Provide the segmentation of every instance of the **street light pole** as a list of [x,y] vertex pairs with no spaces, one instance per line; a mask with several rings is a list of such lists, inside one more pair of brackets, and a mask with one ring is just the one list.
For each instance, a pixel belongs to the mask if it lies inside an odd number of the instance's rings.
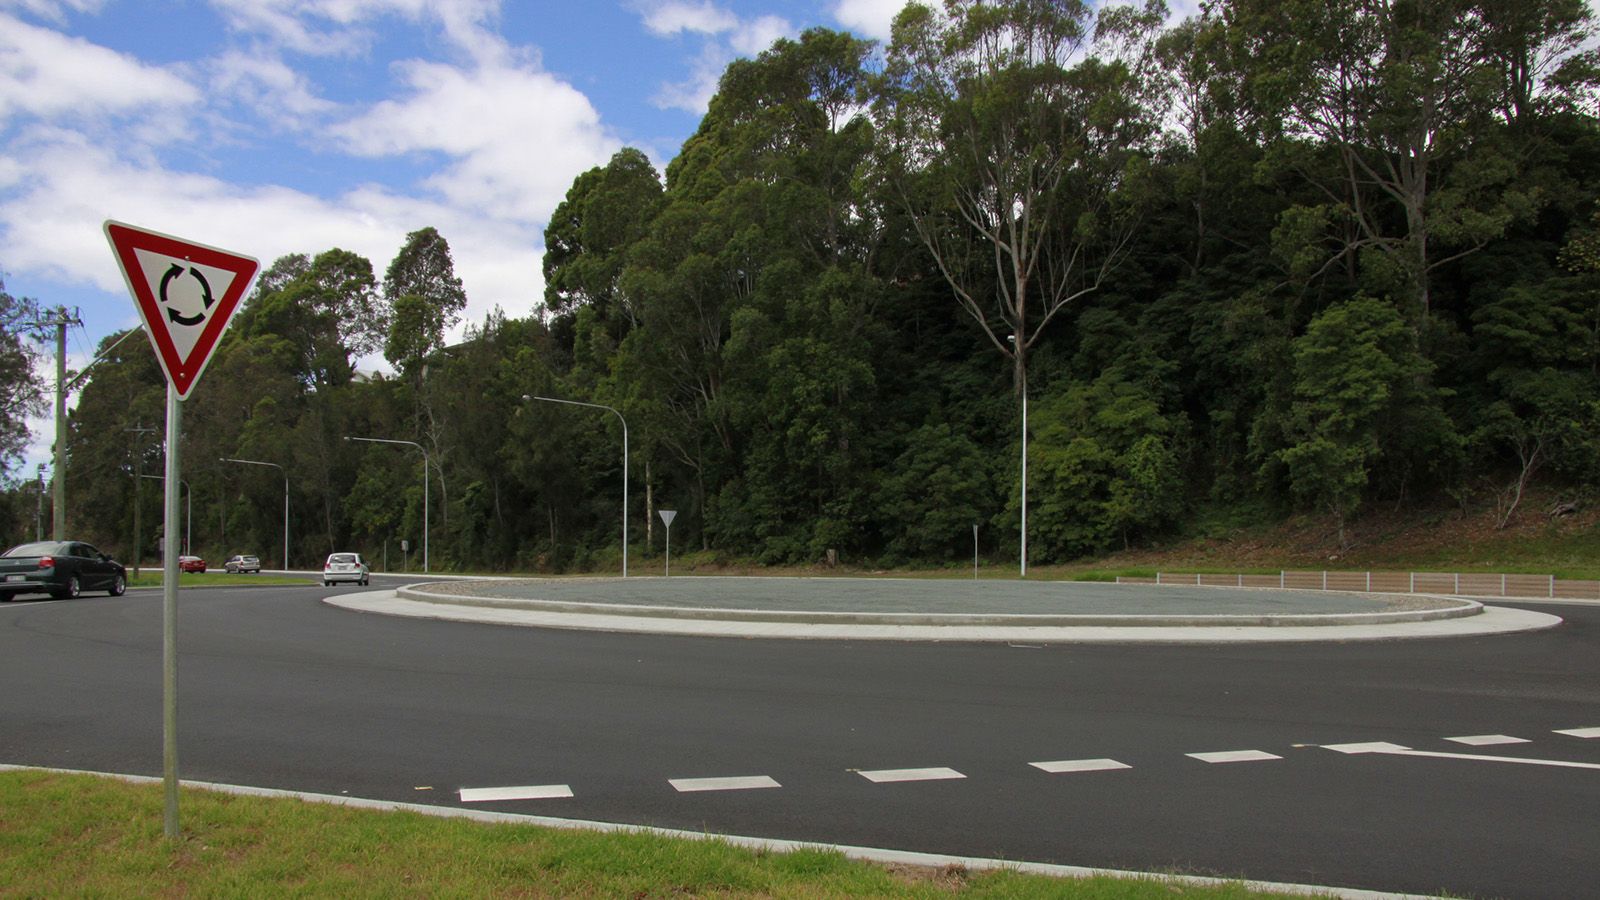
[[283,565],[285,570],[289,570],[289,524],[290,520],[289,491],[289,483],[286,469],[281,465],[269,462],[234,458],[219,458],[219,461],[271,467],[279,470],[284,476],[284,530]]
[[[374,443],[406,445],[417,449],[423,454],[424,471],[424,574],[429,574],[429,495],[430,491],[429,482],[429,458],[426,449],[418,443],[413,441],[346,436],[343,440]],[[445,489],[448,493],[448,484]]]
[[523,399],[572,405],[608,410],[617,416],[623,427],[623,470],[624,478],[622,508],[622,577],[626,578],[628,569],[628,500],[629,476],[628,427],[625,419],[617,409],[602,404],[538,396],[524,395]]
[[[1027,478],[1027,459],[1028,437],[1027,419],[1028,415],[1027,402],[1027,386],[1026,369],[1023,368],[1021,378],[1021,477],[1020,490],[1021,510],[1020,535],[1020,577],[1027,578],[1028,548],[1027,507],[1028,501]],[[1008,343],[1012,345],[1014,354],[1023,353],[1025,348],[1019,342],[1017,334],[1007,336]]]

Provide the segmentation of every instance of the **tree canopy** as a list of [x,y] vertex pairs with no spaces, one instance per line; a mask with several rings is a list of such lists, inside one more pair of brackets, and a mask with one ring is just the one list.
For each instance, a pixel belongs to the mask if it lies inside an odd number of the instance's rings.
[[[197,548],[218,555],[271,549],[282,529],[282,484],[270,473],[210,460],[243,456],[288,467],[295,563],[352,546],[398,568],[400,540],[423,543],[423,457],[413,449],[345,441],[352,436],[414,442],[426,452],[432,567],[558,571],[614,563],[623,489],[622,422],[609,412],[528,399],[565,398],[614,409],[628,425],[629,542],[647,558],[661,547],[656,511],[676,508],[675,545],[773,563],[946,561],[970,552],[975,526],[983,553],[1013,559],[1020,542],[1020,392],[1029,399],[1031,556],[1046,563],[1162,539],[1218,507],[1319,517],[1334,546],[1372,505],[1451,501],[1494,508],[1509,522],[1533,483],[1578,499],[1600,488],[1600,145],[1591,13],[1578,0],[1218,0],[1192,19],[1166,27],[1163,7],[1032,0],[948,0],[905,7],[887,47],[817,28],[728,66],[700,126],[663,170],[633,147],[576,178],[545,229],[543,307],[524,319],[493,314],[447,343],[467,303],[444,236],[429,226],[410,232],[379,282],[369,261],[340,249],[308,248],[267,268],[186,414]],[[130,552],[134,466],[154,471],[160,448],[128,427],[160,416],[160,373],[133,342],[93,372],[72,419],[73,515],[89,539]],[[360,377],[354,363],[381,350],[394,372]]]

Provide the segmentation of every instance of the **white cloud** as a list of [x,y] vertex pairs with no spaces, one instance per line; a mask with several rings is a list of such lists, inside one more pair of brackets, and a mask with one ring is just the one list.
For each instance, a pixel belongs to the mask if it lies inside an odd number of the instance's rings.
[[445,36],[457,49],[475,57],[485,49],[495,50],[499,41],[487,28],[499,14],[500,0],[210,0],[232,30],[262,37],[275,45],[301,54],[326,56],[358,53],[374,41],[372,26],[385,17],[399,17],[416,24],[429,20],[437,22]]
[[336,105],[316,95],[314,87],[306,77],[266,50],[227,51],[207,63],[208,80],[213,90],[276,121],[283,127],[290,128],[304,124],[307,117],[325,116],[335,111]]
[[[122,278],[106,245],[99,223],[109,217],[256,256],[266,264],[289,252],[315,253],[337,246],[365,255],[380,275],[411,230],[432,224],[450,241],[475,314],[501,305],[514,315],[527,315],[542,292],[539,276],[539,233],[535,223],[515,223],[483,215],[477,210],[402,195],[378,186],[360,186],[338,197],[324,198],[276,186],[242,187],[210,176],[179,172],[121,159],[94,141],[54,134],[10,151],[24,172],[27,190],[0,205],[0,228],[4,234],[7,267],[67,283],[88,284],[117,298],[125,293]],[[112,303],[108,320],[89,322],[90,316],[108,314],[85,309],[86,327],[97,336],[126,325],[127,312]],[[496,266],[484,269],[474,261],[497,260]],[[500,267],[508,263],[517,270],[513,279]]]
[[776,16],[764,16],[752,21],[741,23],[730,37],[730,44],[739,56],[754,57],[767,49],[780,38],[791,36],[795,33],[795,28],[788,21]]
[[662,84],[651,101],[660,108],[678,109],[697,114],[704,113],[717,88],[722,73],[730,62],[737,57],[754,57],[771,46],[777,39],[796,35],[796,28],[785,19],[771,15],[745,20],[707,0],[695,4],[674,0],[663,5],[635,5],[647,30],[661,38],[689,34],[701,39],[697,48],[687,60],[691,72],[686,80]]
[[686,32],[708,35],[715,35],[734,30],[739,26],[739,19],[730,12],[716,6],[707,0],[698,3],[674,2],[647,5],[644,9],[644,23],[647,29],[659,36],[671,36]]
[[454,206],[509,221],[542,222],[562,199],[576,174],[607,159],[621,144],[600,125],[599,115],[583,94],[546,73],[530,69],[490,65],[468,70],[437,63],[410,61],[400,68],[411,95],[377,104],[361,116],[334,128],[350,152],[373,157],[435,152],[449,159],[440,172],[425,182]]
[[858,36],[872,38],[886,43],[890,40],[892,22],[906,4],[908,0],[837,0],[831,6],[831,13],[837,22]]
[[195,103],[201,97],[198,89],[169,70],[148,65],[104,47],[0,14],[0,124],[19,115],[93,117],[108,114],[136,114]]
[[98,11],[104,4],[104,0],[0,0],[0,9],[15,9],[55,23],[63,23],[68,12],[84,13]]

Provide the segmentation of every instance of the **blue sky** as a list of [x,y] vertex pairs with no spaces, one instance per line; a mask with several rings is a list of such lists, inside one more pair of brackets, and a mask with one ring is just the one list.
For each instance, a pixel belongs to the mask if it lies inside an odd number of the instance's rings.
[[[100,226],[108,217],[254,256],[266,265],[281,255],[340,247],[366,255],[380,276],[410,231],[433,225],[447,238],[469,296],[468,323],[498,307],[513,317],[534,313],[541,294],[542,229],[574,178],[627,144],[641,148],[663,168],[695,128],[727,62],[818,25],[884,41],[902,0],[531,0],[0,0],[0,270],[10,293],[80,309],[84,325],[68,339],[74,368],[86,364],[99,338],[138,322]],[[43,459],[52,438],[50,423],[40,420],[28,463]],[[1176,0],[1173,12],[1192,11],[1198,0]]]

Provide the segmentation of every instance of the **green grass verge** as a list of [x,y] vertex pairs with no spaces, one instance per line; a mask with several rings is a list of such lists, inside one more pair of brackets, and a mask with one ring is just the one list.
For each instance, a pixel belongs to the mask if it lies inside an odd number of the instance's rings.
[[[315,580],[302,577],[263,575],[239,575],[216,571],[209,571],[205,573],[180,573],[179,585],[186,587],[232,585],[305,585]],[[136,577],[132,569],[128,569],[128,583],[130,587],[160,587],[164,582],[161,567],[143,567]]]
[[163,839],[161,786],[82,775],[26,771],[0,773],[0,895],[21,897],[240,896],[438,897],[443,896],[629,897],[686,896],[747,897],[847,897],[1102,898],[1107,899],[1276,897],[1235,884],[1201,887],[1143,879],[1058,879],[1017,873],[887,867],[849,860],[837,852],[817,848],[782,854],[746,849],[715,840],[686,840],[635,832],[602,833],[440,818],[407,812],[378,812],[287,799],[247,797],[185,789],[181,803],[182,836],[174,843]]

